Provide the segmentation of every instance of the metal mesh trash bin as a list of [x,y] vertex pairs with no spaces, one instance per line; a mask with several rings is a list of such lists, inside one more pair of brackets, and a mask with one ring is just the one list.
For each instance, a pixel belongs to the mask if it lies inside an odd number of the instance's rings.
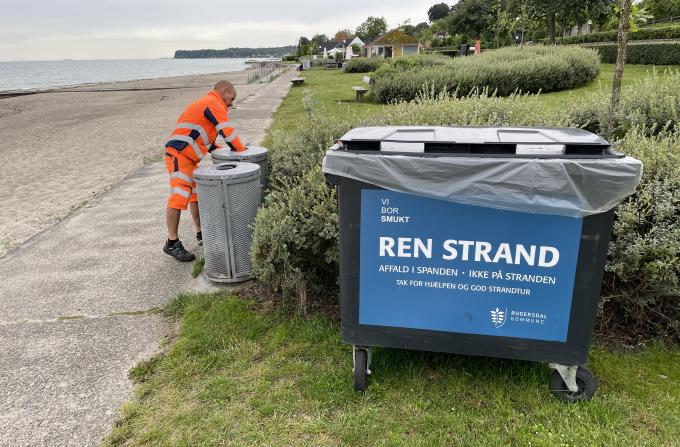
[[245,151],[233,151],[229,149],[219,149],[212,152],[211,155],[213,163],[236,162],[246,162],[258,164],[261,168],[260,173],[261,174],[260,181],[263,193],[266,190],[268,178],[268,151],[265,147],[251,146],[247,146]]
[[204,272],[207,278],[216,282],[238,282],[251,279],[250,245],[252,232],[250,227],[254,220],[261,200],[260,171],[259,165],[252,163],[222,163],[197,169],[194,174],[197,190],[203,237],[203,248],[205,260]]
[[342,335],[345,342],[353,345],[355,388],[365,389],[372,347],[411,349],[547,362],[555,369],[550,390],[561,400],[589,399],[595,391],[595,378],[584,367],[592,336],[615,207],[620,200],[633,193],[641,178],[641,162],[612,151],[608,142],[582,129],[449,127],[381,127],[353,129],[325,154],[323,169],[329,182],[337,186],[338,196]]

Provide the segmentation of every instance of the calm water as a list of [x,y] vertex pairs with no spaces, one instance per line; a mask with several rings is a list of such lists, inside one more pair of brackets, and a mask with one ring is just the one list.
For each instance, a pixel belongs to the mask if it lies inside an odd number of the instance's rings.
[[42,88],[93,83],[168,77],[174,76],[236,71],[246,68],[245,59],[228,59],[149,59],[127,60],[80,60],[44,61],[0,62],[0,91]]

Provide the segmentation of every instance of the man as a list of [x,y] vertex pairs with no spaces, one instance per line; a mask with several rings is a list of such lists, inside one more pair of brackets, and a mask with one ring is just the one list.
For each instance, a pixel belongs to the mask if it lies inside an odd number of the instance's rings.
[[215,85],[213,90],[203,97],[189,105],[180,116],[170,139],[166,144],[166,166],[170,176],[171,193],[167,203],[166,216],[168,235],[163,251],[181,262],[189,262],[194,260],[195,256],[184,248],[178,237],[178,227],[182,210],[190,209],[195,228],[198,242],[202,246],[202,232],[193,173],[201,159],[208,153],[218,148],[215,143],[218,135],[222,137],[232,150],[243,151],[245,147],[229,123],[228,111],[236,97],[236,90],[230,82],[222,80]]

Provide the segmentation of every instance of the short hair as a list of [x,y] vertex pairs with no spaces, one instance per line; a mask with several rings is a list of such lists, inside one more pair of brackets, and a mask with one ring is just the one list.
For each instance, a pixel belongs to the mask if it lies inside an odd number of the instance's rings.
[[235,89],[232,83],[226,80],[220,80],[215,84],[214,89],[215,90],[222,90],[226,88],[227,90],[231,92],[235,92]]

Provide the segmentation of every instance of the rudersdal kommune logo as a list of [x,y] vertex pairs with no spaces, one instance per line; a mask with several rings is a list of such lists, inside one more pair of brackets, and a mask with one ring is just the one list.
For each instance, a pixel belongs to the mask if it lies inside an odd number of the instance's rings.
[[499,328],[503,326],[506,322],[507,308],[504,310],[500,310],[497,306],[496,309],[490,311],[491,317],[491,321],[495,328]]

